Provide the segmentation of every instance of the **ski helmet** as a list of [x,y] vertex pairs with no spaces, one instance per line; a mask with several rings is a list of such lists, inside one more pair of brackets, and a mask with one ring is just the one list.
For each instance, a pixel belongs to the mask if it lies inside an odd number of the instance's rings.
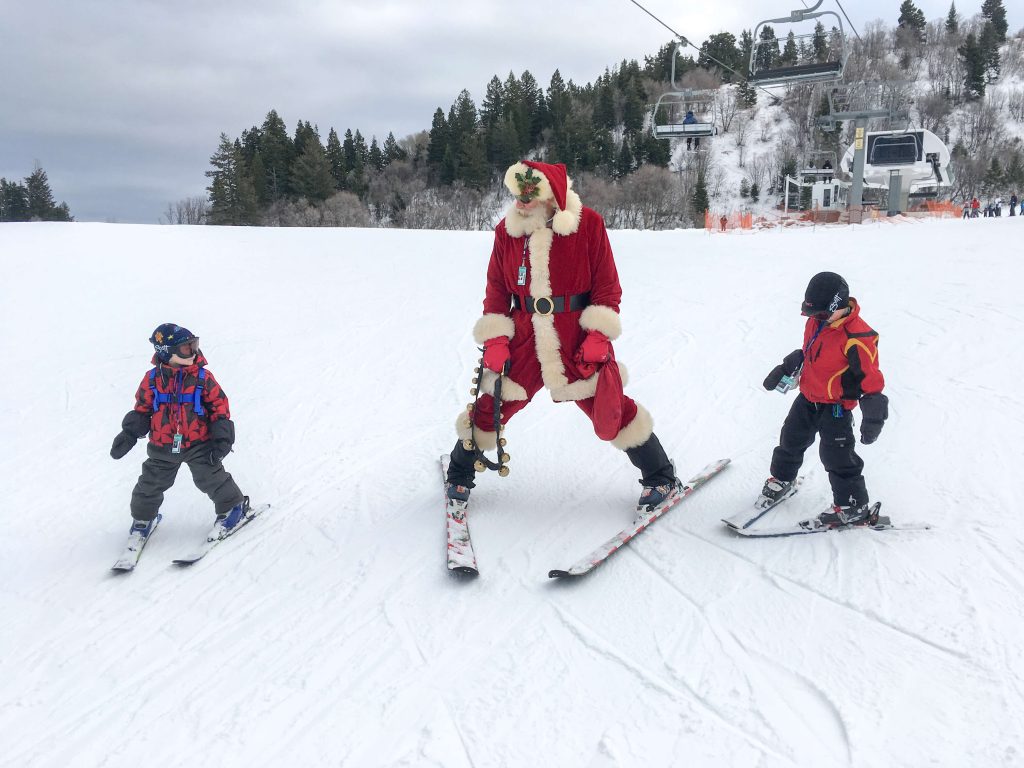
[[198,337],[185,328],[173,323],[163,323],[155,329],[149,340],[153,345],[157,358],[163,363],[169,363],[172,355],[177,353],[180,347],[186,344],[193,344],[193,354],[197,353],[197,347]]
[[835,272],[821,272],[812,277],[805,291],[805,297],[801,307],[801,314],[822,319],[832,315],[835,311],[847,307],[850,295],[849,288],[845,280]]

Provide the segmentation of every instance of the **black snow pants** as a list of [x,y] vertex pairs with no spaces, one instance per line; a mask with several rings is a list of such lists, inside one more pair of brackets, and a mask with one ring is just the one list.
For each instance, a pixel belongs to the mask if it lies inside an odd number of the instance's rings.
[[224,513],[243,501],[244,496],[232,477],[225,469],[222,462],[211,464],[209,460],[210,446],[206,441],[194,445],[177,455],[165,449],[156,448],[147,443],[147,458],[142,467],[142,472],[132,493],[131,512],[133,520],[150,521],[155,518],[164,498],[164,492],[172,486],[181,464],[187,464],[197,487],[214,501],[216,514]]
[[780,443],[774,450],[771,463],[771,475],[780,480],[791,481],[796,478],[803,461],[804,452],[813,444],[816,435],[820,435],[819,453],[822,463],[828,474],[835,504],[842,506],[867,504],[869,499],[862,473],[864,462],[856,453],[852,413],[837,405],[811,402],[799,393],[781,429]]

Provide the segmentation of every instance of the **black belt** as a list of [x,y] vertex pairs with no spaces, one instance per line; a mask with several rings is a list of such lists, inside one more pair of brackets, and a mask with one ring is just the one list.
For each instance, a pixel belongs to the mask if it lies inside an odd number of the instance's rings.
[[[555,313],[562,313],[568,311],[581,311],[589,305],[590,293],[574,294],[568,297],[562,296],[534,298],[530,296],[525,297],[525,311],[532,314],[549,315]],[[513,294],[512,299],[513,307],[518,310],[524,310],[522,300],[519,295]],[[568,307],[566,307],[566,298],[568,298]]]

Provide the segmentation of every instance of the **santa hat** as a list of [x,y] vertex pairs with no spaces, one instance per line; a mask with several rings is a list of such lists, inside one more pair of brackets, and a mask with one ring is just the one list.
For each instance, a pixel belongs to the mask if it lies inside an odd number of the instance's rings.
[[[533,199],[544,201],[552,200],[558,210],[552,221],[552,228],[557,234],[567,235],[576,231],[582,211],[582,204],[578,196],[572,189],[572,181],[567,175],[566,166],[561,163],[553,164],[527,160],[523,160],[512,165],[506,172],[504,179],[505,185],[514,196],[519,197],[525,192]],[[531,183],[536,178],[536,184],[522,184],[523,179]]]

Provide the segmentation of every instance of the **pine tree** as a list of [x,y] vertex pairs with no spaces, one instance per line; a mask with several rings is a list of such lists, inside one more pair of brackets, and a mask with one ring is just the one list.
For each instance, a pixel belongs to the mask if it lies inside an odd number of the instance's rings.
[[[794,66],[798,64],[799,56],[795,35],[791,30],[787,38],[779,63],[784,66]],[[817,29],[815,39],[817,39]]]
[[1004,177],[1003,170],[999,162],[998,158],[993,156],[988,169],[983,180],[983,189],[987,195],[996,194],[1000,191],[1004,182]]
[[770,25],[765,25],[762,30],[757,43],[754,56],[754,70],[758,72],[775,68],[781,56],[774,30]]
[[0,178],[0,222],[19,222],[29,221],[31,217],[29,211],[28,192],[24,185],[20,183]]
[[[744,60],[741,51],[733,34],[728,32],[722,32],[710,36],[701,46],[698,61],[699,66],[718,73],[725,82],[732,82],[735,76],[732,70],[739,72],[745,70],[748,59]],[[773,61],[778,58],[778,49],[776,44]],[[677,61],[677,80],[680,73]],[[774,41],[774,31],[769,35]]]
[[755,203],[759,201],[760,193],[760,187],[758,183],[755,182],[750,185],[750,196],[751,200]]
[[704,216],[709,208],[709,200],[704,171],[699,171],[697,177],[692,199],[692,204],[695,216],[694,221],[694,226],[699,227],[704,227]]
[[815,62],[820,63],[828,62],[828,39],[823,25],[819,20],[815,26],[812,41],[812,48]]
[[898,27],[902,30],[908,30],[912,39],[919,43],[925,43],[925,29],[927,22],[923,11],[916,7],[913,0],[903,0],[899,10]]
[[255,195],[259,206],[266,206],[269,202],[269,196],[267,186],[267,179],[265,167],[263,163],[261,152],[257,150],[248,164],[248,173],[249,177],[252,181]]
[[981,15],[992,24],[995,34],[996,45],[1000,45],[1005,44],[1008,27],[1008,23],[1006,19],[1006,12],[1002,0],[984,0],[981,9]]
[[[742,107],[751,108],[757,104],[757,89],[744,77],[738,85],[737,96]],[[753,36],[750,30],[745,30],[741,32],[739,51],[740,49],[741,72],[748,72],[753,46]],[[796,55],[799,62],[799,48]]]
[[240,142],[233,142],[222,132],[218,149],[210,159],[213,170],[206,172],[206,176],[212,180],[208,188],[211,206],[208,220],[210,224],[233,225],[245,225],[258,223],[258,209],[256,197],[252,182],[245,171]]
[[336,130],[332,127],[329,132],[327,144],[325,150],[325,155],[329,165],[331,174],[334,180],[334,185],[336,189],[344,189],[345,181],[347,170],[342,146]]
[[970,99],[979,99],[984,97],[986,88],[986,63],[982,50],[973,33],[968,33],[962,46],[957,49],[963,61],[965,74],[964,86]]
[[449,146],[449,132],[446,118],[443,110],[439,107],[435,111],[431,128],[429,132],[429,140],[427,154],[427,163],[435,175],[442,164]]
[[294,146],[288,135],[285,123],[273,108],[268,113],[261,127],[261,155],[266,174],[266,198],[271,202],[285,197],[290,193],[288,180],[294,156]]
[[371,169],[376,172],[382,171],[387,164],[385,160],[384,155],[379,146],[375,137],[373,137],[368,151],[368,164]]
[[384,144],[383,150],[386,165],[390,165],[393,161],[404,160],[407,158],[408,154],[398,143],[394,137],[393,132],[389,132]]
[[1001,66],[1000,59],[998,33],[992,21],[986,21],[983,26],[981,34],[978,42],[985,72],[985,81],[990,84],[999,78]]
[[312,202],[323,202],[335,192],[336,182],[331,171],[331,165],[321,144],[317,137],[307,135],[304,140],[302,151],[292,166],[291,187],[296,195]]
[[28,216],[29,220],[38,221],[71,221],[70,216],[63,210],[55,203],[46,173],[40,166],[36,165],[35,169],[24,181],[27,199]]
[[739,189],[739,193],[742,198],[746,199],[750,194],[750,186],[749,182],[745,176],[741,181]]
[[955,6],[955,2],[952,2],[948,13],[946,19],[944,27],[947,35],[954,36],[959,33],[959,16]]

